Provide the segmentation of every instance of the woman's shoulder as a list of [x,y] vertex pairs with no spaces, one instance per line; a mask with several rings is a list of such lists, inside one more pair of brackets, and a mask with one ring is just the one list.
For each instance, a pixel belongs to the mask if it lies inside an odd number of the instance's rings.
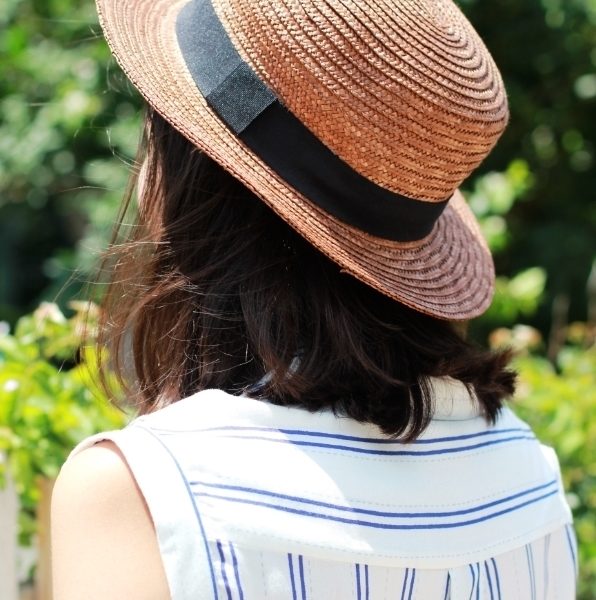
[[62,468],[55,485],[52,500],[52,522],[53,574],[55,596],[64,600],[87,598],[126,597],[166,599],[169,595],[152,521],[143,497],[123,455],[113,442],[101,441],[73,456]]

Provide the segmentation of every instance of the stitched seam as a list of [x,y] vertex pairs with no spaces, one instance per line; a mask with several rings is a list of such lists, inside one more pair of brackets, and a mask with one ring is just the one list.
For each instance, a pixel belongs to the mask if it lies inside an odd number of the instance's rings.
[[[322,549],[351,556],[355,553],[362,554],[354,550],[347,550],[339,547],[327,546],[307,541],[298,541],[294,539],[269,533],[265,536],[262,536],[262,531],[256,529],[241,527],[233,527],[237,531],[249,534],[255,534],[259,537],[264,537],[270,539],[293,543],[302,546]],[[498,542],[477,548],[473,553],[485,551],[509,542],[524,538],[534,532],[556,524],[562,525],[560,519],[555,519],[543,525],[531,529],[517,535],[499,540]],[[392,559],[417,559],[450,558],[455,558],[468,555],[469,551],[458,553],[435,554],[413,555],[409,554],[405,555],[388,554],[375,552],[375,556]],[[249,544],[235,543],[237,547],[251,548]]]

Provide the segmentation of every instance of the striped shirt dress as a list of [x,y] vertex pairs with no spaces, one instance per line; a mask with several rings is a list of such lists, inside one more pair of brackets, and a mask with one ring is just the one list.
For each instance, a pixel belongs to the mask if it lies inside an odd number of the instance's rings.
[[172,600],[573,600],[577,575],[577,550],[570,509],[565,499],[557,458],[508,407],[502,410],[495,426],[488,425],[463,385],[451,379],[436,379],[432,380],[436,410],[430,425],[415,442],[406,445],[387,438],[375,426],[325,412],[311,413],[298,408],[281,407],[215,390],[204,391],[151,414],[135,419],[126,429],[94,435],[75,448],[74,454],[102,440],[112,440],[122,451],[151,512]]

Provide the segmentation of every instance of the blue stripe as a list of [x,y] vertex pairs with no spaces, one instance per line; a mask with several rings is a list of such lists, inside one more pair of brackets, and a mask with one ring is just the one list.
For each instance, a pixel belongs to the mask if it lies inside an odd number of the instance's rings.
[[450,576],[450,572],[447,573],[446,585],[445,589],[444,600],[448,600],[449,597],[451,580]]
[[297,596],[296,589],[294,574],[292,555],[292,554],[288,553],[288,562],[290,575],[292,594],[292,598],[293,600],[297,600]]
[[449,454],[464,452],[494,445],[521,440],[536,440],[535,436],[521,435],[484,442],[471,445],[434,450],[420,451],[398,450],[377,450],[334,444],[315,442],[309,442],[301,440],[293,440],[281,438],[271,438],[260,436],[239,436],[229,435],[225,439],[235,439],[263,441],[274,443],[289,444],[299,446],[323,448],[364,454],[386,456],[425,456]]
[[477,574],[477,581],[476,596],[476,600],[480,600],[480,585],[481,577],[480,568],[480,564],[476,562]]
[[[565,530],[567,539],[574,567],[574,573],[578,573],[577,559],[572,538],[569,531],[570,526],[566,523]],[[574,539],[576,534],[573,534]]]
[[[234,485],[196,482],[191,482],[191,486],[199,486],[231,491],[235,491],[286,500],[302,504],[332,509],[337,511],[386,518],[439,518],[463,515],[481,511],[528,495],[543,490],[557,484],[557,480],[555,479],[549,482],[488,503],[467,509],[463,509],[455,511],[412,513],[414,512],[390,512],[344,506],[266,490]],[[204,494],[199,491],[195,494]]]
[[497,565],[495,559],[491,557],[491,560],[493,567],[495,575],[497,590],[498,596],[498,600],[502,600],[501,599],[500,578],[499,578]]
[[[179,434],[227,431],[243,431],[281,433],[287,435],[293,435],[307,437],[316,437],[339,440],[375,444],[405,445],[404,443],[393,439],[354,436],[342,434],[306,430],[249,426],[222,426],[216,427],[187,430],[175,430],[159,428],[153,430],[165,433]],[[490,435],[497,435],[507,433],[515,433],[534,434],[530,428],[506,428],[500,429],[488,430],[467,434],[415,440],[407,445],[431,444],[470,439]]]
[[409,591],[408,600],[411,600],[414,587],[415,576],[416,574],[416,570],[414,567],[412,570],[412,576],[410,582],[410,587]]
[[139,427],[143,430],[150,434],[153,438],[157,440],[166,451],[172,459],[184,483],[190,498],[196,518],[198,522],[205,548],[212,583],[212,587],[215,600],[219,599],[218,598],[217,586],[213,562],[209,549],[209,545],[201,517],[198,509],[197,504],[194,500],[192,491],[181,467],[173,454],[160,438],[155,435],[152,431],[143,427]]
[[494,600],[494,596],[493,591],[491,578],[489,569],[488,565],[486,561],[484,561],[485,570],[489,588],[490,594],[490,600]]
[[356,575],[356,584],[357,600],[362,600],[361,584],[360,577],[360,565],[356,563],[355,567]]
[[369,569],[368,565],[364,565],[365,585],[365,600],[369,600]]
[[299,563],[299,571],[301,587],[302,600],[306,600],[306,596],[305,581],[304,573],[303,556],[299,555],[298,559]]
[[221,572],[225,587],[228,600],[232,600],[232,595],[231,591],[227,577],[225,565],[225,558],[221,542],[217,540],[217,547],[219,552],[220,560],[220,564]]
[[238,563],[236,555],[232,543],[229,544],[233,565],[236,583],[238,591],[240,596],[240,600],[244,600],[243,590],[241,584],[239,573]]
[[526,556],[528,568],[528,573],[530,582],[531,594],[531,599],[536,600],[536,594],[535,579],[533,561],[533,557],[531,553],[531,548],[527,543],[525,546]]
[[472,600],[473,595],[475,588],[476,577],[475,572],[471,564],[469,564],[469,568],[471,572],[472,576],[472,584],[470,593],[469,600]]
[[400,524],[389,524],[366,521],[317,513],[310,511],[281,506],[260,501],[241,498],[228,497],[204,492],[195,492],[196,497],[205,497],[227,501],[264,507],[288,513],[345,523],[380,529],[395,530],[409,530],[442,529],[455,528],[474,524],[492,519],[536,503],[558,493],[557,489],[546,494],[502,510],[480,517],[466,521],[461,521],[452,523],[434,524],[414,524],[410,525]]
[[402,589],[401,598],[401,600],[404,600],[407,587],[407,583],[409,574],[409,568],[406,568],[404,578]]

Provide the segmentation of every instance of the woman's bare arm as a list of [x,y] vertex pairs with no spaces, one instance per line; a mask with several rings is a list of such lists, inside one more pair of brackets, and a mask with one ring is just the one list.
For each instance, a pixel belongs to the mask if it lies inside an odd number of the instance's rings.
[[170,597],[151,517],[138,487],[121,453],[112,442],[102,442],[74,457],[63,467],[55,486],[52,501],[52,561],[54,600],[165,600]]

